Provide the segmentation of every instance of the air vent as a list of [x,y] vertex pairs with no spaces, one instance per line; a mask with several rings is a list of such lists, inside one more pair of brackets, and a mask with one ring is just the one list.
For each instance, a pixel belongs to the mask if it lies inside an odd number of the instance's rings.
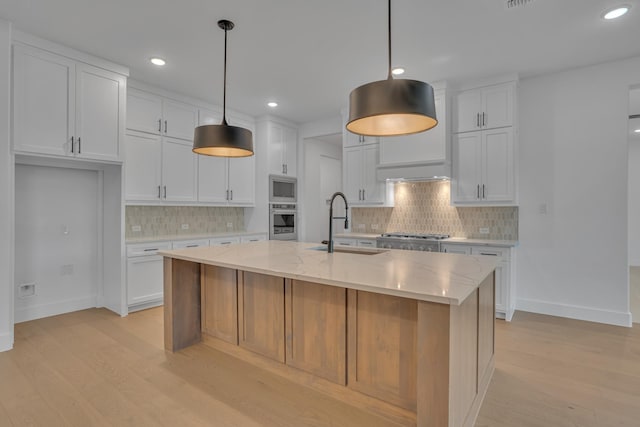
[[535,0],[504,0],[505,2],[505,9],[510,9],[518,7],[524,6],[534,1]]

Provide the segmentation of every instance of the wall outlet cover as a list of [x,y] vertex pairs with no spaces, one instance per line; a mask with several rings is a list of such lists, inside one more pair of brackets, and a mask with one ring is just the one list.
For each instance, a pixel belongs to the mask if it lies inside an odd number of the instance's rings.
[[188,230],[189,228],[189,224],[181,224],[181,229],[184,230]]
[[482,227],[484,228],[480,228],[479,231],[480,234],[490,234],[490,228],[486,227]]
[[131,228],[132,232],[140,232],[141,230],[141,226],[139,225],[133,225]]
[[24,298],[34,296],[36,295],[36,282],[31,282],[29,283],[24,283],[19,285],[18,288],[18,298]]
[[226,224],[227,228],[233,228],[233,223],[231,222],[229,222]]
[[379,226],[378,224],[372,224],[371,227],[372,230],[378,230]]

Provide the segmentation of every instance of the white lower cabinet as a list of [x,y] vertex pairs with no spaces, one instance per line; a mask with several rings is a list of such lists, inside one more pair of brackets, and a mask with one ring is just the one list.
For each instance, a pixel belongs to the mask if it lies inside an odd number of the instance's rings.
[[495,275],[496,317],[505,319],[510,322],[514,311],[515,294],[513,290],[514,282],[512,271],[515,261],[512,253],[513,249],[508,247],[498,247],[482,245],[459,244],[443,243],[441,247],[441,252],[468,255],[492,256],[498,258],[499,264],[495,271]]
[[376,239],[374,238],[368,239],[370,238],[334,238],[334,247],[340,246],[361,247],[365,247],[376,248]]
[[148,244],[141,244],[127,245],[127,301],[129,313],[130,312],[163,304],[163,257],[157,254],[158,251],[171,249],[171,242],[155,242]]
[[236,244],[267,240],[268,233],[254,233],[241,235],[200,239],[153,242],[127,245],[127,271],[126,275],[128,312],[132,312],[161,305],[163,304],[163,256],[158,255],[158,251],[166,250]]

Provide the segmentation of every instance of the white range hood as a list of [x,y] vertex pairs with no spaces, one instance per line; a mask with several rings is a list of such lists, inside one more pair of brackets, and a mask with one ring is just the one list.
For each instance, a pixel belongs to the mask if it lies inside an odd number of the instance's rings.
[[404,180],[421,181],[434,180],[451,179],[451,164],[443,162],[444,163],[407,165],[387,167],[378,166],[376,173],[378,180],[395,180],[399,181]]

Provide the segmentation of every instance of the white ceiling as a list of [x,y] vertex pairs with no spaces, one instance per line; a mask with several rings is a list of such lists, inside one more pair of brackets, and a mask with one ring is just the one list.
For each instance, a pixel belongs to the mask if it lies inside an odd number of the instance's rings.
[[[0,17],[13,22],[16,28],[127,66],[131,69],[131,78],[221,105],[223,33],[215,23],[222,18],[233,20],[237,27],[229,33],[229,66],[228,107],[252,115],[275,114],[299,123],[335,116],[347,102],[348,93],[358,85],[386,78],[386,2],[382,0],[226,0],[1,0]],[[523,77],[584,65],[640,55],[640,0],[533,0],[523,7],[505,10],[504,0],[393,0],[393,63],[407,68],[405,77],[429,82],[447,80],[453,83],[499,74],[517,72]],[[606,8],[621,3],[632,4],[631,12],[617,21],[604,21],[600,16]],[[151,66],[147,61],[154,54],[166,58],[168,65],[161,69]],[[265,103],[273,98],[281,104],[276,110],[269,109]]]

